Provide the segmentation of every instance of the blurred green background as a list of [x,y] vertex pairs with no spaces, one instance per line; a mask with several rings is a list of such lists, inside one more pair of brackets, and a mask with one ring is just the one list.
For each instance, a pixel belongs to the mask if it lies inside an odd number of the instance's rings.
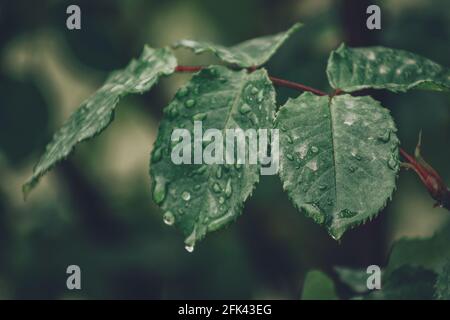
[[[292,0],[288,1],[264,0],[193,1],[179,0],[153,1],[23,1],[1,0],[0,5],[0,299],[63,299],[67,298],[100,299],[112,298],[165,299],[225,298],[236,299],[299,299],[305,274],[311,268],[323,270],[336,280],[333,266],[364,268],[372,264],[384,265],[392,241],[404,236],[429,236],[448,220],[449,213],[443,209],[432,209],[433,202],[413,172],[402,172],[392,202],[372,221],[346,233],[340,243],[330,239],[325,230],[297,212],[283,192],[278,177],[264,176],[252,198],[246,203],[242,216],[231,227],[209,235],[191,254],[185,251],[181,234],[163,223],[161,212],[151,201],[148,171],[149,156],[163,108],[170,100],[177,87],[189,79],[189,75],[177,75],[164,79],[151,92],[122,99],[112,126],[96,139],[79,146],[74,155],[44,178],[26,203],[22,199],[21,184],[26,180],[52,134],[81,102],[99,87],[109,71],[125,66],[132,57],[137,57],[145,44],[155,47],[167,45],[181,38],[207,40],[229,45],[257,36],[280,32],[299,20],[306,25],[284,45],[266,66],[271,74],[329,91],[325,71],[328,54],[343,41],[352,46],[382,45],[413,51],[450,67],[450,2],[445,0],[402,0],[378,1],[382,11],[382,31],[370,31],[365,28],[367,6],[375,2],[360,0]],[[416,91],[397,95],[381,92],[370,92],[393,112],[403,148],[412,151],[422,128],[424,155],[442,175],[446,182],[450,182],[450,100],[449,94]],[[66,287],[66,267],[72,264],[80,265],[82,275],[82,291],[69,291]],[[77,31],[66,30],[66,9],[69,4],[79,4],[82,14],[82,29]],[[195,56],[184,49],[176,53],[181,64],[204,64],[218,62],[211,55]],[[300,93],[282,87],[278,90],[280,103]],[[337,284],[341,297],[348,295],[345,287]]]

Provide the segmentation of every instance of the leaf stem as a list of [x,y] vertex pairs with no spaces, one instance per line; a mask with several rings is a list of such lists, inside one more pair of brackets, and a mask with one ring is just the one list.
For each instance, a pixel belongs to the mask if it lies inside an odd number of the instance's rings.
[[[300,91],[305,91],[313,93],[320,96],[325,96],[329,94],[314,88],[298,83],[283,79],[271,76],[269,76],[270,80],[272,81],[274,85],[281,86],[289,88]],[[196,72],[206,67],[204,66],[188,66],[180,65],[175,68],[175,72]],[[247,68],[247,70],[251,72],[255,70],[255,68]]]

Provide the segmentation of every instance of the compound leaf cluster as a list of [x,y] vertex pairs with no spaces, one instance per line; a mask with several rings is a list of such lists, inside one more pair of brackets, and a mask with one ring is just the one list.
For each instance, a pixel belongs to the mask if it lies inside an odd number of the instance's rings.
[[[283,44],[302,25],[297,23],[285,32],[249,40],[231,47],[189,40],[180,40],[173,46],[192,49],[195,53],[212,52],[228,66],[211,66],[197,72],[188,83],[180,89],[166,108],[152,153],[150,166],[153,199],[163,210],[164,221],[179,228],[185,236],[186,249],[192,250],[195,243],[209,232],[224,227],[237,217],[259,180],[260,164],[208,164],[204,163],[176,164],[170,158],[178,142],[171,139],[174,129],[183,129],[180,139],[193,136],[194,150],[196,145],[195,122],[201,122],[202,130],[215,129],[224,132],[228,129],[248,130],[254,129],[259,137],[259,129],[278,129],[280,134],[279,175],[292,202],[302,212],[324,226],[335,239],[339,239],[346,230],[373,218],[385,205],[395,188],[395,181],[399,167],[397,130],[389,111],[369,96],[355,97],[348,94],[332,94],[322,97],[307,92],[289,101],[276,112],[275,91],[267,71],[259,67],[268,61]],[[114,111],[121,97],[130,93],[141,93],[152,88],[161,76],[168,76],[177,70],[177,60],[169,48],[156,49],[145,47],[142,55],[122,70],[113,72],[102,87],[81,105],[54,136],[23,189],[25,195],[34,187],[42,176],[70,154],[76,145],[101,133],[113,121]],[[331,87],[347,93],[367,88],[385,89],[397,92],[411,89],[450,90],[449,70],[427,59],[405,51],[380,47],[352,48],[342,45],[330,54],[326,71]],[[199,148],[211,146],[201,142]],[[246,160],[252,151],[246,149]]]

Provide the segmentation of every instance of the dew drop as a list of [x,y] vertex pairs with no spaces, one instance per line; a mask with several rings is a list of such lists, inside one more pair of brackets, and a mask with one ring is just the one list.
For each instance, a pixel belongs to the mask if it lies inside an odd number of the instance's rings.
[[357,160],[358,161],[362,160],[362,157],[355,152],[352,152],[351,154],[353,158]]
[[352,211],[348,209],[345,209],[341,210],[338,214],[338,216],[341,218],[350,218],[355,216],[356,214],[357,216],[357,212]]
[[166,196],[166,181],[164,178],[158,177],[156,178],[155,179],[155,184],[153,192],[153,198],[156,204],[161,204],[164,200]]
[[251,111],[251,107],[247,104],[245,103],[239,107],[239,111],[241,114],[245,114]]
[[217,193],[219,193],[223,190],[222,189],[218,183],[214,183],[213,186],[213,191]]
[[170,109],[169,114],[171,118],[175,118],[178,114],[178,110],[174,107]]
[[162,152],[161,148],[156,148],[153,153],[152,157],[152,161],[155,163],[161,160],[162,156]]
[[166,225],[173,225],[175,221],[175,217],[171,211],[166,211],[163,216],[163,220]]
[[193,89],[193,93],[196,95],[198,95],[200,90],[198,85],[196,86],[194,86]]
[[225,189],[225,195],[228,199],[231,196],[232,192],[231,178],[230,177],[227,181]]
[[188,99],[187,101],[186,99],[185,106],[185,107],[190,108],[194,106],[195,104],[195,100],[193,99]]
[[220,165],[217,169],[216,173],[216,177],[219,179],[223,178],[222,177],[222,168]]
[[216,77],[218,76],[218,70],[213,68],[211,68],[210,70],[209,68],[211,76]]
[[191,196],[189,192],[185,191],[184,191],[181,196],[184,201],[189,201],[191,198]]
[[260,104],[262,102],[264,98],[264,93],[262,89],[261,92],[260,90],[257,96],[257,100]]
[[184,97],[188,94],[189,90],[187,87],[183,87],[179,89],[176,95],[177,95],[178,98],[180,98]]
[[194,226],[194,228],[192,232],[185,240],[185,249],[190,253],[192,253],[194,250],[194,248],[196,240],[196,226]]
[[388,167],[393,170],[397,170],[398,166],[398,161],[393,157],[391,157],[388,161]]
[[315,159],[314,161],[310,161],[307,165],[308,168],[315,172],[316,170],[317,172],[318,166],[317,162]]
[[308,149],[308,148],[307,144],[302,144],[299,149],[299,155],[300,159],[305,159],[303,158],[307,155]]
[[383,133],[378,136],[378,140],[385,143],[389,142],[390,138],[391,132],[390,130],[385,130]]
[[286,135],[286,141],[290,144],[294,143],[293,142],[292,138],[290,137],[292,136]]

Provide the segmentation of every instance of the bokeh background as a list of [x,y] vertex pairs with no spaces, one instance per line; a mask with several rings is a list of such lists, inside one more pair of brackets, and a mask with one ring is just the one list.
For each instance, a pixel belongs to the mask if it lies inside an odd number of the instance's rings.
[[[26,180],[52,134],[81,102],[98,88],[111,70],[124,67],[131,58],[139,55],[144,44],[156,47],[168,45],[181,38],[191,38],[229,45],[254,37],[282,31],[298,20],[306,25],[285,44],[266,66],[272,75],[328,90],[325,70],[328,53],[343,41],[352,46],[382,45],[414,51],[450,67],[450,2],[445,0],[400,0],[378,1],[382,11],[382,31],[368,31],[365,26],[367,6],[377,2],[361,0],[263,0],[192,1],[180,0],[152,1],[68,1],[45,0],[37,2],[18,0],[1,0],[0,5],[0,299],[63,299],[70,298],[93,299],[194,299],[198,298],[263,299],[299,299],[305,274],[310,269],[320,269],[336,279],[333,266],[364,268],[371,264],[385,265],[391,242],[403,236],[429,236],[447,222],[450,213],[442,209],[432,209],[433,202],[413,172],[401,172],[394,198],[375,220],[348,232],[339,243],[330,238],[325,230],[297,212],[283,192],[278,177],[264,176],[252,198],[246,203],[242,216],[231,227],[209,235],[191,254],[185,251],[181,234],[163,223],[161,212],[150,199],[149,156],[163,108],[170,100],[178,86],[189,79],[189,75],[175,75],[162,81],[149,93],[127,97],[120,102],[114,123],[96,139],[78,146],[74,155],[45,177],[26,203],[22,200],[21,185]],[[441,173],[446,182],[450,183],[450,98],[448,94],[417,91],[394,95],[384,92],[370,92],[393,112],[403,148],[412,151],[422,128],[424,155]],[[69,291],[66,287],[66,267],[72,264],[80,265],[82,273],[82,291]],[[66,30],[66,9],[69,4],[79,4],[82,14],[82,31]],[[182,64],[218,63],[211,55],[196,56],[185,50],[178,50],[177,55]],[[281,102],[300,93],[281,87],[278,98]],[[338,283],[339,295],[344,298],[348,295],[347,289]]]

